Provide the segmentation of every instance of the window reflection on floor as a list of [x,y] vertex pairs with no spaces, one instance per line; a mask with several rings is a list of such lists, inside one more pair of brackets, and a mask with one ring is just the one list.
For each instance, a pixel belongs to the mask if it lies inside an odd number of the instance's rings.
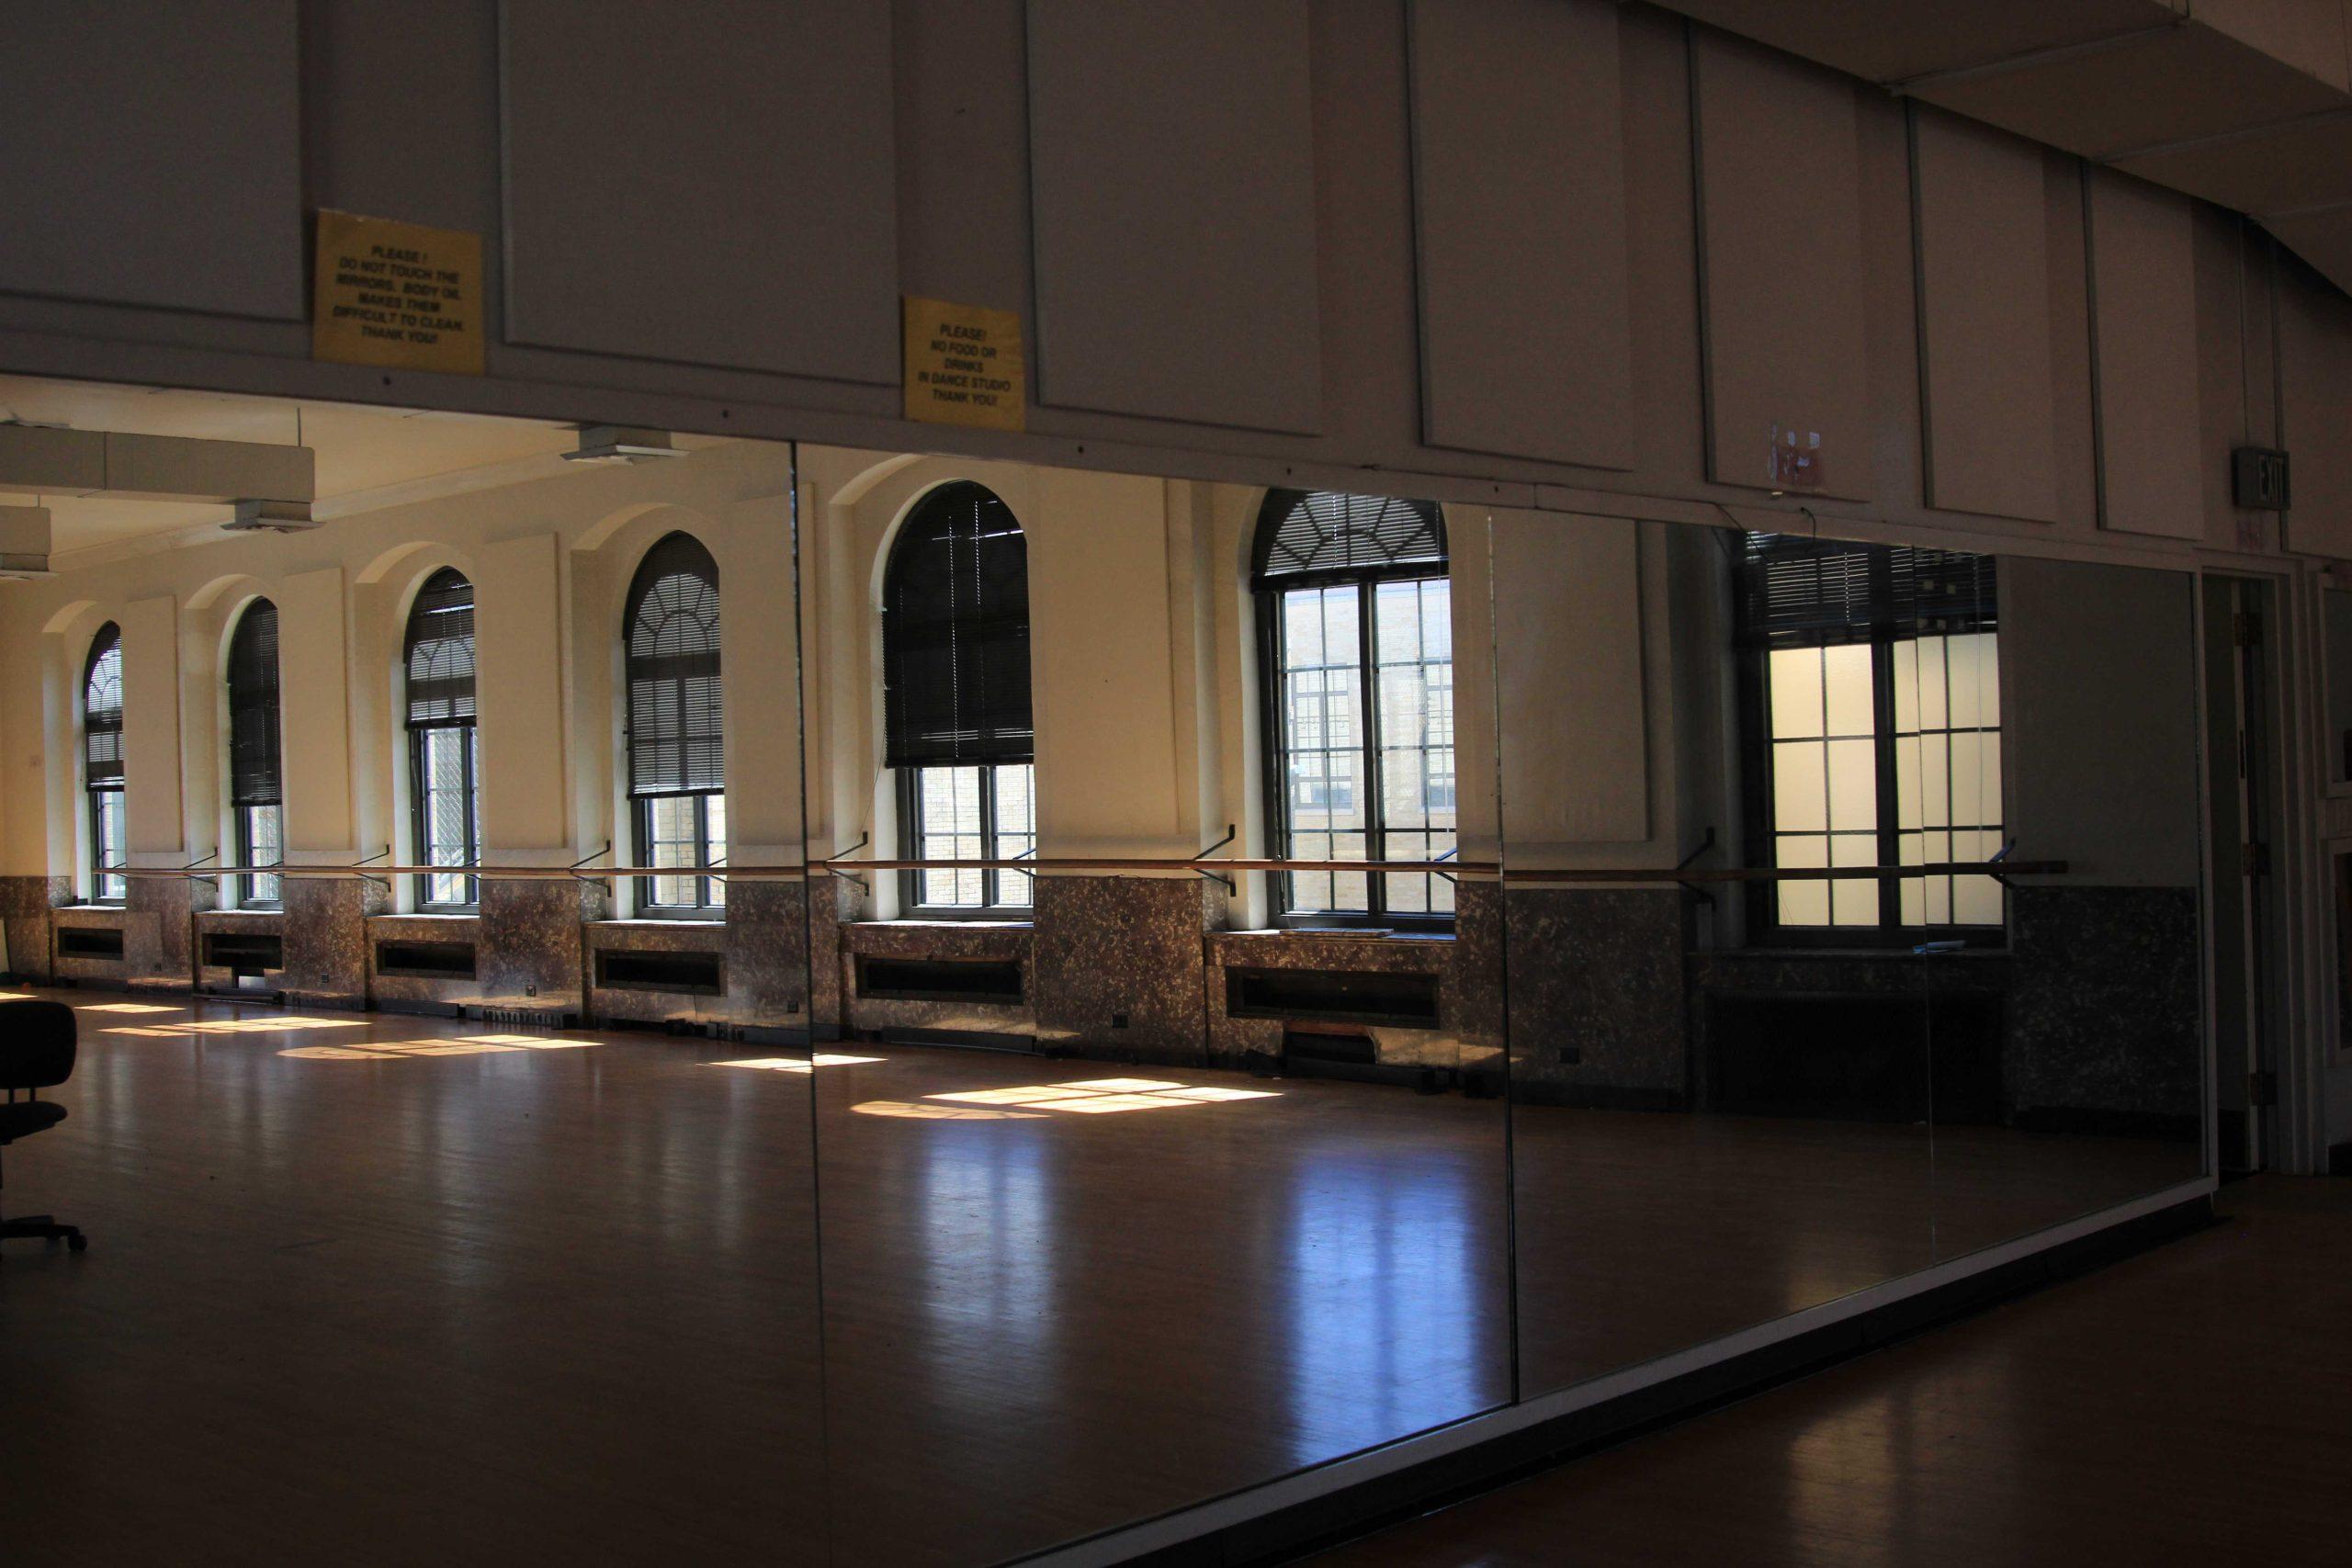
[[1105,1078],[1063,1083],[943,1093],[927,1096],[927,1100],[977,1105],[1029,1108],[1091,1114],[1114,1113],[1279,1097],[1278,1092],[1213,1087],[1188,1087],[1175,1081],[1136,1078]]
[[277,1054],[284,1057],[317,1060],[357,1060],[497,1054],[526,1051],[591,1048],[598,1042],[535,1036],[496,1034],[404,1042],[372,1042],[352,1046],[322,1045],[288,1048]]
[[76,1004],[74,1010],[83,1012],[132,1014],[177,1013],[187,1010],[182,1008],[149,1003],[116,1002],[104,1004]]
[[708,1066],[806,1074],[812,1071],[812,1066],[827,1066],[873,1064],[884,1061],[881,1057],[818,1053],[811,1058],[772,1057],[719,1061],[705,1064]]
[[281,1017],[201,1021],[162,1026],[119,1026],[104,1029],[103,1033],[156,1038],[179,1038],[191,1034],[228,1034],[274,1032],[289,1031],[368,1027],[368,1021]]

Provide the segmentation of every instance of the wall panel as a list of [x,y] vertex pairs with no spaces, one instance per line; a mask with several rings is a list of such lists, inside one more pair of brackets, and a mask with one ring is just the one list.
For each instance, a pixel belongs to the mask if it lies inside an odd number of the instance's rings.
[[0,7],[0,60],[10,63],[0,107],[0,290],[275,320],[300,320],[305,309],[298,53],[295,0],[111,0],[104,6],[19,4]]
[[2205,535],[2196,280],[2190,205],[2186,198],[2127,177],[2092,170],[2089,200],[2099,419],[2102,526],[2116,530],[2185,538]]
[[746,0],[693,0],[652,9],[617,0],[507,0],[504,48],[508,338],[536,345],[861,382],[898,381],[896,188],[890,9],[855,0],[806,0],[786,8]]
[[2285,547],[2301,553],[2352,558],[2352,301],[2288,262],[2278,292],[2282,445],[2291,453],[2291,506],[2286,520]]
[[1411,11],[1411,94],[1424,425],[1430,445],[1609,468],[1630,467],[1631,364],[1618,6],[1597,0],[1415,0]]
[[1928,503],[1939,507],[2048,522],[2057,519],[2053,446],[2050,257],[2043,151],[2030,143],[1931,109],[1920,109],[1914,121],[1914,167]]
[[1032,0],[1028,14],[1031,163],[1038,320],[1037,400],[1053,405],[1266,430],[1314,432],[1321,421],[1321,354],[1306,15],[1304,0],[1203,0],[1181,8],[1085,0]]
[[1871,491],[1855,86],[1851,82],[1727,37],[1702,31],[1693,39],[1711,478],[1724,483],[1771,489],[1770,451],[1776,428],[1821,434],[1819,492],[1866,500]]

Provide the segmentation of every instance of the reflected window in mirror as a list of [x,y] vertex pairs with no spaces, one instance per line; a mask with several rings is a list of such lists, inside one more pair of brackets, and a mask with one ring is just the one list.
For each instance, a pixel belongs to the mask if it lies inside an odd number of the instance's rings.
[[119,627],[109,621],[95,636],[86,660],[83,690],[84,778],[87,807],[90,900],[95,903],[121,903],[127,900],[127,848],[123,761],[122,655]]
[[[282,865],[284,847],[278,612],[268,599],[256,599],[241,614],[229,645],[227,681],[230,736],[230,807],[237,864],[249,868]],[[251,870],[235,878],[238,905],[244,908],[275,908],[281,905],[280,877]]]
[[628,778],[636,863],[662,872],[638,880],[637,912],[652,917],[718,919],[724,913],[725,882],[704,873],[726,863],[724,720],[718,581],[715,561],[703,544],[684,533],[672,533],[655,544],[637,569],[625,610]]
[[1884,868],[1882,876],[1780,880],[1753,886],[1750,928],[1765,940],[1871,943],[1950,936],[1988,944],[1999,941],[2005,914],[2000,886],[1984,874],[1900,875],[1900,867],[1987,861],[2003,847],[1998,626],[1994,563],[1990,557],[1751,533],[1740,546],[1737,591],[1747,818],[1760,863],[1780,870]]
[[[1439,861],[1455,852],[1457,822],[1451,587],[1444,523],[1436,506],[1394,499],[1280,491],[1269,493],[1257,524],[1253,575],[1258,610],[1268,798],[1273,859],[1329,862]],[[1449,925],[1454,909],[1453,884],[1435,873],[1286,872],[1273,877],[1276,919],[1284,925]]]
[[[894,540],[885,571],[883,594],[885,762],[895,773],[902,858],[924,861],[1015,862],[1035,856],[1036,833],[1025,534],[1009,506],[982,485],[961,480],[934,488],[917,501]],[[1032,874],[1007,865],[915,867],[900,875],[901,908],[918,918],[1028,919],[1034,901]]]
[[[410,762],[413,850],[422,866],[469,868],[480,864],[479,771],[473,585],[454,569],[442,568],[426,579],[412,604],[404,639],[403,664]],[[425,874],[416,879],[418,907],[431,910],[469,911],[477,907],[477,878],[464,871]]]

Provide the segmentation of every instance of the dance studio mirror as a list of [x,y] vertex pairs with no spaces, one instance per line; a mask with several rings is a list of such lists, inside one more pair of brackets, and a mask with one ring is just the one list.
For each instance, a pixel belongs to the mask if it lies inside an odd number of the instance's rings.
[[818,1123],[834,1541],[841,1561],[996,1561],[1128,1523],[1471,1416],[1510,1394],[1498,922],[1483,513],[1462,530],[1445,508],[1408,501],[801,447],[811,862],[822,863],[810,930],[819,1042]]
[[[2195,1179],[2203,1170],[2197,615],[2188,574],[1611,519],[1497,512],[1492,521],[1521,1395],[1548,1393],[1818,1306],[1963,1254]],[[2091,660],[2129,661],[2131,683],[2083,681]]]

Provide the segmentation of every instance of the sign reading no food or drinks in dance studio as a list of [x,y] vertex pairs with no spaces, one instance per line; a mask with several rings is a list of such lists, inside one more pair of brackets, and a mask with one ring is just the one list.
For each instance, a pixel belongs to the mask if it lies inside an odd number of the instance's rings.
[[322,209],[317,215],[312,356],[318,360],[478,376],[484,371],[481,235]]
[[1025,368],[1018,315],[1011,311],[908,296],[903,300],[904,361],[904,414],[909,420],[1020,432],[1025,429]]

